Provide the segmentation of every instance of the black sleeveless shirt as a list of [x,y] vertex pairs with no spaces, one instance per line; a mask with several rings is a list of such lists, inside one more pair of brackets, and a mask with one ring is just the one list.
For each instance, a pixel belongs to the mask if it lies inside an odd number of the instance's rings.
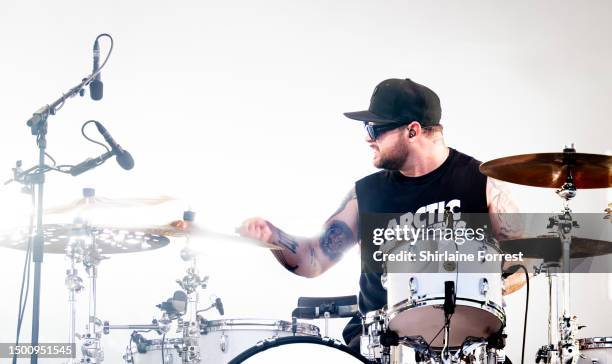
[[[438,209],[443,209],[448,206],[452,206],[454,212],[484,213],[488,212],[486,196],[486,185],[487,177],[479,171],[480,162],[471,157],[450,148],[449,155],[442,165],[428,174],[417,177],[406,177],[398,171],[384,170],[365,177],[355,183],[355,188],[360,216],[366,213],[414,213],[418,212],[439,213]],[[381,273],[361,273],[360,280],[359,307],[362,314],[383,308],[387,303],[387,294],[380,281]],[[361,331],[361,321],[357,318],[353,318],[345,328],[343,334],[344,338],[347,343]],[[362,249],[368,248],[362,244]]]

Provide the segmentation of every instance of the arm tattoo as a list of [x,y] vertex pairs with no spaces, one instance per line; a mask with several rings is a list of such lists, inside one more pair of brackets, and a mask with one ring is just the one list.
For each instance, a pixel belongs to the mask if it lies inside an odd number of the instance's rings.
[[354,236],[352,231],[345,222],[333,219],[320,239],[320,246],[321,250],[329,259],[334,260],[338,259],[346,249],[352,245],[354,241]]
[[489,179],[492,190],[492,198],[490,203],[492,215],[491,218],[495,220],[495,225],[497,226],[496,237],[501,240],[505,240],[520,237],[524,229],[523,224],[518,213],[518,210],[514,202],[511,198],[505,186],[499,184],[493,179]]
[[277,243],[281,246],[287,249],[293,253],[293,254],[297,254],[298,243],[296,240],[289,235],[285,233],[281,230],[277,228],[278,238],[279,236]]
[[276,250],[272,250],[272,252],[276,259],[289,271],[294,273],[299,267],[298,265],[292,266],[288,263],[282,252],[283,251]]
[[316,263],[315,250],[313,247],[310,247],[310,253],[309,251],[310,260],[310,264],[311,266],[315,266]]
[[353,187],[345,197],[340,206],[331,216],[330,219],[332,218],[344,210],[350,201],[357,199],[356,191]]

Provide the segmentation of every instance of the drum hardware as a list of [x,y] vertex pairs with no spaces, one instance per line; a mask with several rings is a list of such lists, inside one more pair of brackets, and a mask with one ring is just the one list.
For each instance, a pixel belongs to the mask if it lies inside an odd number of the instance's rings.
[[[69,315],[69,323],[68,344],[69,342],[74,348],[76,344],[76,294],[80,293],[84,288],[83,281],[79,276],[76,264],[81,262],[81,252],[77,250],[77,246],[71,245],[66,247],[66,258],[69,262],[69,268],[66,270],[65,285],[69,293],[68,297]],[[76,363],[76,359],[72,358],[66,363],[71,364]]]
[[86,333],[79,338],[84,339],[80,349],[83,356],[80,362],[96,363],[100,363],[104,360],[104,356],[100,341],[103,330],[102,322],[96,317],[97,309],[97,289],[98,267],[101,261],[108,258],[100,254],[96,247],[96,238],[88,239],[86,236],[83,240],[79,240],[82,244],[83,249],[82,262],[85,267],[89,280],[89,293],[88,316],[88,323],[86,327]]
[[[558,353],[562,364],[575,364],[580,356],[577,337],[578,326],[576,322],[576,317],[571,315],[570,300],[570,264],[572,236],[572,229],[579,227],[578,222],[572,219],[571,211],[566,202],[575,195],[575,193],[568,195],[563,193],[559,195],[566,200],[562,214],[550,218],[547,228],[557,227],[560,240],[562,244],[561,280],[562,304],[562,313],[558,320],[559,330]],[[571,177],[571,168],[568,174],[568,182],[563,186],[572,188]]]
[[208,276],[200,277],[195,267],[189,267],[187,271],[186,275],[182,278],[176,281],[181,288],[187,292],[187,295],[190,295],[200,288],[205,289],[207,288],[209,278]]
[[487,338],[474,338],[468,337],[459,347],[432,348],[422,336],[399,336],[394,332],[388,329],[388,317],[384,310],[368,312],[362,320],[363,330],[361,338],[361,355],[370,360],[377,363],[387,363],[398,364],[413,363],[424,364],[449,363],[464,364],[468,363],[475,364],[500,364],[504,362],[505,356],[503,349],[505,345],[505,333],[501,331]]
[[179,290],[174,293],[172,297],[169,298],[165,301],[155,306],[165,312],[171,319],[178,318],[185,314],[187,309],[187,304],[188,300],[187,295],[185,292]]
[[104,321],[103,326],[103,333],[107,335],[112,330],[134,330],[138,332],[156,331],[159,335],[166,333],[170,331],[171,325],[172,320],[167,316],[163,317],[159,320],[154,319],[151,324],[139,324],[117,325],[111,325],[108,321]]
[[579,345],[581,352],[579,363],[582,364],[607,364],[612,362],[612,337],[592,337],[579,340]]

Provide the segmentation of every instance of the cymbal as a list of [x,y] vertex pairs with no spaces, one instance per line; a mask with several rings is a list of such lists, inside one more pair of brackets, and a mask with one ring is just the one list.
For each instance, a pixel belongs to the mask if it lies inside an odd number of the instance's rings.
[[174,198],[167,196],[161,196],[149,198],[126,198],[114,199],[96,196],[92,196],[90,197],[83,197],[66,204],[45,209],[45,214],[79,214],[84,212],[103,211],[114,209],[118,209],[151,207],[175,200]]
[[[161,248],[169,244],[169,239],[150,230],[135,228],[100,226],[93,226],[82,224],[44,224],[43,228],[44,242],[44,252],[54,254],[65,254],[67,248],[73,244],[95,248],[99,254],[114,254],[147,251]],[[0,232],[0,247],[22,250],[27,250],[30,237],[28,228],[19,228],[11,231]],[[83,243],[77,243],[80,237],[83,237],[87,234],[91,234],[92,240],[83,239]]]
[[602,188],[612,187],[612,156],[571,152],[569,153],[541,153],[517,155],[492,160],[481,164],[480,171],[487,176],[497,179],[518,184],[539,187],[560,188],[566,181],[569,169],[571,165],[574,186],[579,189]]
[[[280,249],[278,246],[274,245],[250,238],[241,236],[237,234],[231,234],[214,231],[197,225],[192,222],[188,223],[182,220],[178,220],[166,225],[151,229],[150,231],[154,231],[159,234],[170,237],[182,237],[189,238],[197,241],[197,246],[201,242],[206,241],[233,244],[244,244],[257,247],[276,250]],[[195,249],[200,250],[200,248]]]
[[[505,253],[517,253],[522,252],[525,258],[531,258],[544,259],[548,261],[554,261],[559,260],[562,254],[562,244],[558,236],[552,235],[543,235],[533,238],[518,239],[501,241],[500,246]],[[570,252],[570,258],[583,258],[604,255],[612,253],[612,242],[578,237],[572,237]]]

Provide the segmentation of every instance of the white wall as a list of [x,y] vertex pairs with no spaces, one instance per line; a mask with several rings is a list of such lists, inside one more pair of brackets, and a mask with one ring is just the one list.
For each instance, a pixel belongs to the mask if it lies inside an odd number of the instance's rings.
[[[612,91],[612,26],[608,20],[612,5],[606,1],[460,1],[423,2],[393,1],[205,1],[57,2],[7,0],[0,5],[0,100],[0,178],[9,179],[14,161],[21,158],[27,166],[36,160],[34,141],[24,123],[32,112],[80,80],[91,68],[91,46],[95,35],[104,31],[115,36],[115,50],[102,75],[106,94],[101,102],[74,98],[50,121],[49,152],[61,163],[74,163],[101,151],[80,137],[80,123],[93,118],[103,122],[117,140],[133,154],[137,165],[131,173],[120,170],[113,161],[79,178],[50,174],[46,187],[48,207],[78,198],[81,187],[94,186],[102,197],[170,195],[183,199],[167,212],[171,220],[189,206],[197,211],[200,224],[229,232],[246,217],[260,214],[294,234],[314,234],[356,179],[373,171],[361,127],[340,113],[366,108],[373,86],[386,77],[409,77],[432,87],[441,97],[447,143],[481,160],[521,153],[559,151],[566,142],[575,142],[579,152],[610,153],[609,97]],[[341,264],[318,279],[306,280],[285,272],[268,252],[228,245],[232,256],[205,260],[201,269],[211,275],[210,290],[224,299],[228,317],[288,317],[299,295],[342,295],[357,292],[358,253],[353,250]],[[100,267],[99,317],[118,323],[148,322],[157,312],[154,306],[173,292],[185,266],[178,257],[180,241],[156,252],[112,257]],[[63,257],[46,255],[43,270],[41,341],[63,341],[67,333]],[[574,293],[576,313],[586,322],[585,336],[609,335],[609,277],[585,278]],[[4,249],[0,251],[2,291],[0,342],[13,341],[23,253]],[[526,361],[545,340],[543,279],[534,279]],[[558,198],[549,190],[513,186],[514,193],[523,210],[549,212],[560,209]],[[0,187],[0,224],[10,227],[27,209],[27,199],[15,184]],[[519,358],[524,290],[508,298],[508,350],[515,363]],[[606,190],[581,191],[573,207],[578,211],[599,212],[606,206]],[[108,362],[118,361],[128,336],[121,333],[104,337]],[[21,338],[29,338],[29,308]],[[342,325],[337,323],[333,333],[338,336]]]

